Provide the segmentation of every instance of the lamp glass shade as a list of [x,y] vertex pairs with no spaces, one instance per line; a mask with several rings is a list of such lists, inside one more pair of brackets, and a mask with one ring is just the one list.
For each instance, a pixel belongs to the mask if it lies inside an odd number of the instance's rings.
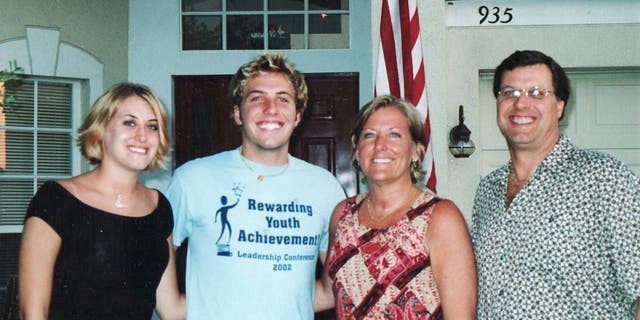
[[450,141],[449,145],[449,149],[452,155],[457,158],[468,158],[475,150],[475,145],[472,140],[469,139],[468,141],[461,140],[455,141]]

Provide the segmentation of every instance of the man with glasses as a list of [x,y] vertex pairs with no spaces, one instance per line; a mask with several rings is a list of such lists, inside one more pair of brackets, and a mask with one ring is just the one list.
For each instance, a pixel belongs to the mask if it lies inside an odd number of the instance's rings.
[[640,319],[637,306],[640,290],[640,180],[623,164],[609,155],[578,148],[559,132],[559,122],[562,118],[570,95],[569,81],[563,69],[550,57],[538,51],[515,51],[496,68],[493,87],[497,101],[497,123],[507,143],[511,160],[507,164],[482,178],[475,197],[471,230],[478,271],[478,319],[593,319]]

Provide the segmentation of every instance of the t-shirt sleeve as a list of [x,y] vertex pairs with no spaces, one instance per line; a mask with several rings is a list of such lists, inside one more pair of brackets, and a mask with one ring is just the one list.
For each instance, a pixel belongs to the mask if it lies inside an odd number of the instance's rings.
[[69,206],[64,202],[68,201],[63,192],[62,187],[55,182],[49,181],[43,184],[31,200],[27,209],[25,217],[25,221],[32,217],[38,217],[48,224],[58,235],[63,236],[65,223],[64,225],[60,209]]
[[346,198],[344,190],[340,184],[335,178],[331,177],[331,182],[326,192],[327,209],[328,213],[324,217],[324,227],[322,235],[320,242],[319,251],[327,251],[329,240],[329,227],[331,219],[332,214],[335,208],[340,202]]
[[173,242],[176,247],[180,246],[185,239],[190,235],[192,228],[192,223],[190,217],[190,213],[188,199],[188,189],[185,189],[183,185],[182,174],[181,170],[177,169],[166,191],[166,195],[171,205],[173,216]]

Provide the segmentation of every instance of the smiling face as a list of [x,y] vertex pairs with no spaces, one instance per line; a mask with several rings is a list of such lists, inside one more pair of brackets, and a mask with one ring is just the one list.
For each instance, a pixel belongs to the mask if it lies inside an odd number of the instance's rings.
[[114,115],[110,119],[105,129],[102,139],[102,147],[103,153],[102,166],[115,165],[133,171],[141,171],[147,168],[156,155],[159,146],[160,138],[158,130],[158,120],[151,106],[143,99],[137,96],[131,96],[122,101]]
[[296,110],[294,90],[290,82],[283,74],[272,72],[257,75],[249,80],[245,86],[244,95],[241,106],[234,106],[233,116],[235,123],[241,127],[243,141],[242,146],[244,155],[258,156],[267,153],[286,155],[288,151],[289,141],[293,131],[300,121],[301,114]]
[[394,106],[388,106],[375,110],[365,123],[358,139],[355,156],[359,163],[361,169],[367,178],[368,184],[379,184],[399,181],[411,183],[410,161],[419,158],[417,145],[412,139],[407,120],[406,115]]
[[[559,120],[564,107],[564,101],[560,100],[553,94],[537,99],[522,94],[517,98],[508,98],[499,96],[497,102],[497,123],[511,151],[533,151],[546,154],[555,144],[559,138]],[[517,89],[527,89],[537,86],[549,90],[553,90],[553,81],[551,72],[545,64],[536,64],[527,66],[518,67],[504,73],[500,89],[508,88]]]

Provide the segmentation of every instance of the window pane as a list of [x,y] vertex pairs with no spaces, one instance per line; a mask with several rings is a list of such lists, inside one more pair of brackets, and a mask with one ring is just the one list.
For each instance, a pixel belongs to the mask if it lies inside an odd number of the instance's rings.
[[[11,130],[6,130],[6,170],[0,170],[0,176],[20,174],[33,174],[33,132],[18,132]],[[0,188],[4,190],[4,185]],[[0,199],[0,204],[4,204]]]
[[[22,80],[20,86],[13,88],[13,94],[17,99],[17,108],[13,110],[7,110],[6,118],[8,125],[0,128],[3,138],[0,145],[0,154],[3,158],[0,169],[0,225],[21,225],[29,202],[33,195],[36,188],[36,178],[39,184],[48,179],[69,177],[74,174],[71,161],[74,153],[74,141],[72,137],[72,130],[73,126],[71,113],[72,107],[73,84],[57,82],[47,79],[40,81],[36,79]],[[34,136],[37,132],[37,142]],[[33,112],[35,106],[37,114]],[[37,103],[32,102],[37,98]]]
[[183,29],[183,50],[218,50],[222,49],[222,20],[221,16],[210,16],[184,16],[182,25]]
[[231,50],[244,49],[264,49],[263,24],[263,16],[259,15],[229,15],[227,18],[227,48]]
[[349,48],[349,14],[316,14],[309,16],[309,49],[340,49]]
[[263,0],[227,0],[227,11],[250,11],[263,10]]
[[349,10],[349,0],[309,0],[309,9],[312,10]]
[[59,128],[71,129],[71,85],[67,83],[54,83],[38,82],[38,127]]
[[304,10],[304,0],[269,0],[268,3],[268,10]]
[[18,85],[7,88],[7,93],[12,96],[17,100],[5,109],[6,119],[6,126],[16,126],[33,127],[34,111],[34,83],[29,81],[20,81]]
[[182,0],[182,12],[198,12],[219,11],[222,9],[221,4],[222,0]]
[[268,49],[304,49],[304,15],[268,15],[269,26],[268,33],[269,34],[268,41]]
[[23,222],[25,212],[34,193],[33,190],[33,180],[22,180],[16,179],[4,180],[0,180],[2,187],[0,189],[0,203],[2,204],[0,207],[0,225],[21,225]]
[[38,133],[38,154],[37,161],[38,175],[71,175],[71,156],[73,145],[70,134],[64,133]]

